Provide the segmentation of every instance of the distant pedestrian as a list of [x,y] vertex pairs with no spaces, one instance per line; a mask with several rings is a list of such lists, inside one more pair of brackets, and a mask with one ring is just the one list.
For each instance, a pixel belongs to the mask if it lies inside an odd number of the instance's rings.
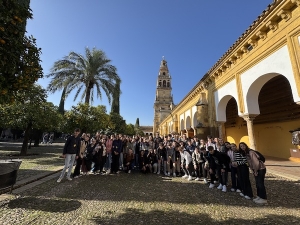
[[64,147],[63,152],[63,156],[65,159],[65,164],[62,172],[58,180],[57,179],[58,184],[63,178],[67,169],[68,169],[67,178],[67,179],[71,181],[72,180],[71,175],[72,170],[75,159],[77,159],[80,151],[81,140],[79,135],[80,131],[79,127],[74,130],[74,135],[70,136],[67,140]]

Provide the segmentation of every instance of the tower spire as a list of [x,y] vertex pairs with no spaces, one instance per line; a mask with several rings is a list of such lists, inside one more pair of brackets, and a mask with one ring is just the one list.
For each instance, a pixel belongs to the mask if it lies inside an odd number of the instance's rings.
[[173,106],[173,97],[171,93],[172,89],[171,82],[171,77],[168,70],[167,61],[166,61],[164,56],[163,56],[161,61],[158,75],[157,80],[156,94],[154,106],[154,124],[153,128],[154,128],[153,132],[157,132],[159,128],[158,127],[158,126],[163,119],[170,114],[172,106]]

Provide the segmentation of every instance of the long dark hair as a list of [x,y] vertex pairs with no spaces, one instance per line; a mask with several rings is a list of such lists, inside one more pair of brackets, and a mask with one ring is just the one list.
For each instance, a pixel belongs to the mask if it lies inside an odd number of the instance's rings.
[[[250,148],[248,146],[245,142],[240,142],[239,145],[239,152],[244,156],[249,153]],[[243,151],[240,147],[241,144],[245,145],[246,147],[245,151]]]

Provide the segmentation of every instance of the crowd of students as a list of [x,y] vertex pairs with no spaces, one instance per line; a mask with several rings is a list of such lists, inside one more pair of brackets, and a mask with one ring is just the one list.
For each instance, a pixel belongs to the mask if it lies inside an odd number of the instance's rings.
[[[230,191],[239,193],[239,195],[258,204],[263,204],[267,203],[266,189],[264,183],[266,169],[263,157],[260,153],[249,148],[246,143],[242,142],[237,146],[235,143],[224,142],[221,138],[213,138],[209,135],[206,140],[195,138],[187,138],[185,134],[181,136],[172,134],[165,136],[156,135],[147,137],[119,135],[112,135],[108,136],[97,133],[93,138],[88,134],[83,134],[79,136],[80,130],[76,129],[73,135],[68,138],[64,147],[63,154],[65,158],[65,166],[57,182],[61,182],[68,168],[67,179],[72,181],[71,172],[76,158],[76,164],[72,178],[77,178],[83,175],[98,174],[104,175],[120,173],[120,170],[130,174],[133,170],[147,173],[163,174],[166,176],[182,176],[183,179],[200,181],[209,184],[209,188],[214,188],[217,183],[217,188],[227,193],[227,187],[230,186]],[[257,193],[257,197],[253,199],[253,194],[250,179],[250,170],[255,178]],[[231,177],[231,184],[228,184],[228,176],[229,172]]]

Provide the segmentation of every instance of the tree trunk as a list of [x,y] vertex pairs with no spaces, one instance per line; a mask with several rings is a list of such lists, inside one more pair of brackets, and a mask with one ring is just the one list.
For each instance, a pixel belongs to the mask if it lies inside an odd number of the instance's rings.
[[58,110],[60,114],[61,113],[63,116],[64,114],[64,106],[65,102],[66,92],[67,87],[64,87],[61,97],[61,98]]
[[28,144],[29,139],[31,130],[32,128],[32,122],[30,121],[27,126],[25,131],[24,138],[20,154],[21,156],[25,156],[27,154]]
[[85,103],[88,104],[90,103],[90,100],[91,90],[93,86],[94,85],[89,84],[87,87],[87,89],[85,99]]
[[42,135],[42,131],[40,130],[35,130],[35,132],[33,136],[34,143],[34,147],[39,147],[39,145]]

